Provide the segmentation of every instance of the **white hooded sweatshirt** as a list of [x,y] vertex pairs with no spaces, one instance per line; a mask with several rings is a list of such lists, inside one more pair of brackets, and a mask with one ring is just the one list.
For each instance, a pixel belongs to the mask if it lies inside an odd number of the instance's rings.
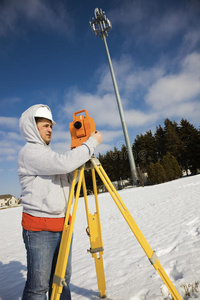
[[72,177],[72,172],[90,159],[98,143],[92,136],[87,141],[80,146],[63,154],[59,154],[51,150],[50,146],[45,143],[41,137],[36,124],[34,116],[38,108],[45,105],[39,104],[31,107],[22,114],[19,124],[20,130],[26,141],[26,145],[20,150],[18,158],[18,174],[20,183],[22,190],[21,197],[23,208],[23,212],[37,217],[56,218],[66,217],[65,215]]

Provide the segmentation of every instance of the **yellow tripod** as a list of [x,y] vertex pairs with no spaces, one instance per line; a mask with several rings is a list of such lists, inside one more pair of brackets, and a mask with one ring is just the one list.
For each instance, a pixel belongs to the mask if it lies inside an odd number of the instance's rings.
[[[106,287],[103,260],[102,256],[104,252],[101,229],[98,201],[96,180],[95,171],[96,171],[125,219],[137,239],[147,256],[150,262],[163,280],[172,296],[176,300],[180,300],[182,299],[158,260],[156,253],[151,248],[147,241],[128,210],[122,200],[106,173],[98,159],[94,155],[86,165],[81,167],[79,177],[74,203],[70,226],[68,223],[78,172],[78,170],[75,170],[71,187],[65,221],[58,257],[53,282],[51,300],[59,300],[64,285],[66,284],[64,279],[72,237],[73,230],[80,192],[82,185],[85,204],[88,226],[88,232],[90,239],[90,244],[91,246],[90,251],[95,261],[96,272],[99,292],[102,298],[106,297]],[[92,216],[89,212],[84,171],[87,168],[91,169],[94,193],[95,199],[96,211]],[[86,166],[89,162],[89,167]]]

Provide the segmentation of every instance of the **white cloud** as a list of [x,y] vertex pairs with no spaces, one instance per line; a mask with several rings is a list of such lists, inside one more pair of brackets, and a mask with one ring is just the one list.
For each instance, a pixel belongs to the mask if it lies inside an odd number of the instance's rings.
[[167,11],[163,10],[163,12],[159,14],[157,10],[157,12],[156,17],[152,18],[154,16],[151,16],[151,20],[149,30],[149,34],[152,40],[152,41],[160,43],[160,41],[165,42],[177,36],[187,28],[187,24],[189,23],[189,17],[186,10],[184,10],[181,8],[177,9],[176,10],[174,6],[171,10],[167,10]]
[[102,143],[102,144],[98,146],[95,150],[94,154],[97,155],[100,153],[103,154],[107,152],[108,151],[112,150],[114,146],[114,145],[110,143],[108,144]]
[[[139,88],[140,90],[145,89],[157,79],[161,77],[164,73],[164,67],[162,64],[146,69],[136,64],[130,55],[123,55],[119,60],[113,59],[112,63],[115,74],[117,80],[117,84],[120,91],[123,95],[129,96],[132,92],[137,92]],[[99,83],[97,89],[98,94],[113,93],[114,90],[112,81],[110,71],[108,67],[102,66],[97,72],[100,78]]]
[[[103,138],[103,143],[96,148],[95,150],[95,154],[102,153],[106,153],[104,152],[111,150],[114,146],[113,141],[116,137],[120,136],[120,140],[122,140],[122,136],[121,138],[122,133],[120,130],[120,135],[118,132],[112,131],[114,132],[101,131]],[[70,150],[70,148],[71,140],[68,140],[64,142],[51,143],[51,149],[61,154],[63,154]],[[122,144],[122,143],[123,142],[119,143]]]
[[158,114],[155,112],[150,111],[146,112],[143,112],[139,110],[130,110],[125,112],[125,117],[127,125],[127,126],[132,127],[136,127],[143,126],[146,124],[150,124],[155,120],[158,118]]
[[70,136],[69,131],[55,130],[54,132],[53,130],[52,138],[52,142],[62,141],[63,140],[69,142],[70,140]]
[[61,154],[63,154],[70,150],[70,141],[66,141],[68,142],[59,142],[53,143],[51,144],[51,148],[52,150]]
[[24,137],[20,134],[13,132],[7,132],[6,135],[7,139],[10,140],[20,141],[24,141]]
[[21,148],[22,148],[21,143],[20,143],[22,139],[18,138],[20,137],[14,133],[10,135],[10,133],[5,132],[1,131],[0,134],[2,136],[0,146],[0,162],[11,161],[17,160],[18,153]]
[[19,122],[18,118],[6,117],[1,117],[0,115],[0,126],[1,126],[9,128],[15,129],[19,127]]
[[164,110],[162,109],[170,110],[171,106],[179,105],[184,102],[188,101],[192,106],[192,102],[196,97],[200,97],[200,54],[194,53],[187,56],[184,60],[181,67],[181,71],[176,74],[170,74],[162,77],[155,82],[150,88],[146,96],[146,102],[150,105],[156,110]]
[[9,155],[17,153],[16,152],[16,150],[12,148],[4,147],[0,147],[0,151],[1,155],[7,155],[5,156]]
[[113,94],[105,94],[102,98],[99,94],[82,93],[75,89],[69,92],[65,96],[65,104],[63,108],[62,115],[63,111],[72,119],[72,114],[81,110],[88,110],[89,116],[93,118],[97,128],[99,125],[104,126],[108,125],[114,128],[120,125],[120,120],[115,97]]
[[183,39],[183,44],[185,49],[186,48],[190,51],[195,48],[195,47],[200,41],[199,28],[193,28],[195,29],[191,28],[193,29],[189,29],[187,33],[185,35]]
[[189,41],[193,41],[193,47],[199,39],[199,31],[200,27],[199,16],[199,1],[182,1],[181,5],[177,4],[177,1],[170,1],[170,3],[158,0],[139,0],[141,1],[133,0],[122,1],[121,7],[119,6],[107,12],[108,17],[113,24],[113,27],[119,26],[119,30],[122,31],[124,36],[126,36],[126,40],[124,43],[125,47],[130,45],[134,38],[134,43],[146,42],[152,44],[157,47],[167,43],[178,36],[179,40],[182,36],[184,41],[191,50],[192,44],[188,44]]
[[[17,157],[18,156],[12,155],[7,155],[6,157],[6,161],[16,161]],[[17,171],[15,169],[11,169],[8,171]]]
[[114,140],[115,139],[120,138],[124,135],[123,134],[122,130],[111,131],[109,130],[101,130],[101,133],[103,137],[103,142],[105,143],[109,143],[109,142]]
[[171,104],[176,103],[185,102],[183,101],[189,100],[194,97],[200,93],[200,82],[197,80],[193,80],[193,78],[185,74],[179,74],[181,75],[177,75],[167,76],[158,80],[150,89],[148,94],[146,98],[148,104],[149,104],[155,108],[156,110],[160,110],[169,107]]
[[178,123],[182,118],[186,119],[194,125],[194,126],[199,127],[200,113],[200,97],[198,101],[181,103],[179,104],[175,103],[171,104],[168,108],[162,110],[157,113],[159,118],[157,119],[172,118],[174,119],[172,120],[177,120]]
[[182,63],[182,71],[191,75],[191,77],[198,78],[196,79],[200,80],[200,53],[196,52],[195,52],[188,54],[185,58]]
[[[122,104],[127,125],[131,127],[136,127],[144,125],[158,117],[154,112],[145,112],[140,110],[140,106],[138,109],[131,109],[135,104],[135,98],[140,97],[136,94],[142,94],[142,96],[146,93],[149,87],[165,73],[164,67],[161,65],[156,66],[149,69],[145,69],[137,66],[133,61],[130,56],[124,56],[118,61],[114,60],[114,67],[120,92]],[[89,114],[95,121],[96,127],[102,128],[106,126],[111,129],[117,129],[122,127],[119,112],[109,69],[104,66],[97,70],[96,75],[97,73],[100,79],[97,88],[97,92],[93,94],[89,93],[82,93],[77,88],[73,88],[65,94],[65,106],[60,108],[63,116],[63,111],[72,119],[73,113],[83,109],[88,110]]]
[[10,97],[2,98],[0,100],[0,106],[3,107],[8,107],[8,103],[10,108],[11,107],[12,107],[19,104],[21,101],[22,100],[18,97],[12,96],[14,97]]
[[[17,0],[19,1],[11,0],[3,2],[5,3],[1,5],[0,24],[0,37],[5,36],[9,33],[17,34],[26,31],[26,26],[20,27],[21,20],[26,24],[30,25],[33,27],[38,26],[41,28],[48,30],[55,30],[70,36],[73,31],[73,21],[71,18],[64,5],[61,1],[56,1],[56,3],[51,2],[51,5],[48,1],[34,0]],[[70,25],[70,30],[68,29]]]
[[8,145],[8,146],[1,147],[0,145],[0,162],[10,161],[12,160],[16,160],[17,158],[18,151],[17,149],[12,147],[12,145]]
[[[127,56],[123,56],[119,61],[114,61],[117,77],[117,82],[119,86],[121,97],[126,123],[128,128],[144,127],[151,126],[159,120],[168,117],[179,118],[187,118],[192,119],[196,122],[199,116],[198,101],[200,98],[200,53],[192,53],[181,60],[180,57],[173,61],[173,69],[176,69],[176,72],[167,73],[169,66],[166,61],[149,68],[143,68],[136,66],[132,59]],[[110,76],[109,69],[101,68],[97,71],[100,78],[96,93],[82,93],[76,88],[71,89],[65,96],[65,102],[64,106],[61,110],[63,115],[63,111],[72,119],[73,113],[82,109],[86,109],[95,121],[97,129],[101,130],[105,128],[117,130],[122,127],[113,86],[111,91],[110,84],[104,79]],[[114,137],[109,140],[114,140]]]

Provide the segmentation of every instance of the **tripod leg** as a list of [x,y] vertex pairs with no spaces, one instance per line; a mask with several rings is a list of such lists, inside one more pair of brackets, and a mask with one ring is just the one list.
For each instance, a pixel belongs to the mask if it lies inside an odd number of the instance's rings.
[[179,294],[161,265],[155,253],[151,248],[141,231],[128,210],[125,205],[106,173],[101,165],[98,161],[99,160],[91,158],[91,161],[93,164],[96,171],[112,197],[123,216],[134,234],[144,251],[152,264],[166,285],[169,291],[175,300],[182,300],[181,296]]
[[84,173],[84,167],[82,167],[80,171],[80,172],[77,189],[74,204],[72,216],[70,225],[69,223],[68,225],[69,216],[71,208],[74,192],[78,170],[75,170],[74,173],[72,184],[69,197],[68,204],[65,221],[59,250],[55,272],[53,280],[52,291],[51,300],[59,300],[62,292],[63,286],[66,285],[65,280],[65,274],[70,248],[73,230],[75,219],[78,203],[80,192],[83,177]]
[[85,178],[83,178],[83,191],[85,202],[86,213],[88,225],[88,234],[90,238],[90,243],[91,247],[89,251],[92,255],[95,261],[96,274],[97,276],[98,287],[100,294],[101,298],[107,297],[106,296],[106,287],[104,270],[103,261],[103,253],[104,253],[101,228],[100,219],[99,209],[96,184],[95,171],[93,168],[92,171],[93,186],[95,198],[96,211],[93,215],[89,213],[89,209],[88,204],[86,187]]

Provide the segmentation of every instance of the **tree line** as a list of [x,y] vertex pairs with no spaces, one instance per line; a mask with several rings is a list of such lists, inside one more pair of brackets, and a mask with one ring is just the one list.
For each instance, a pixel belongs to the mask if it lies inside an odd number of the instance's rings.
[[[164,126],[159,125],[156,129],[154,135],[151,130],[148,131],[144,134],[137,135],[132,147],[134,157],[137,168],[138,174],[148,172],[148,179],[149,183],[158,183],[168,181],[182,176],[182,171],[191,172],[191,174],[196,174],[200,168],[200,130],[198,130],[190,123],[186,120],[182,119],[179,124],[174,121],[172,122],[167,118],[164,122]],[[131,178],[131,171],[130,171],[128,155],[126,146],[122,145],[121,149],[114,148],[114,150],[109,151],[103,155],[99,154],[99,159],[111,181],[116,181]],[[97,175],[97,184],[101,182]],[[89,178],[87,184],[92,181]]]

